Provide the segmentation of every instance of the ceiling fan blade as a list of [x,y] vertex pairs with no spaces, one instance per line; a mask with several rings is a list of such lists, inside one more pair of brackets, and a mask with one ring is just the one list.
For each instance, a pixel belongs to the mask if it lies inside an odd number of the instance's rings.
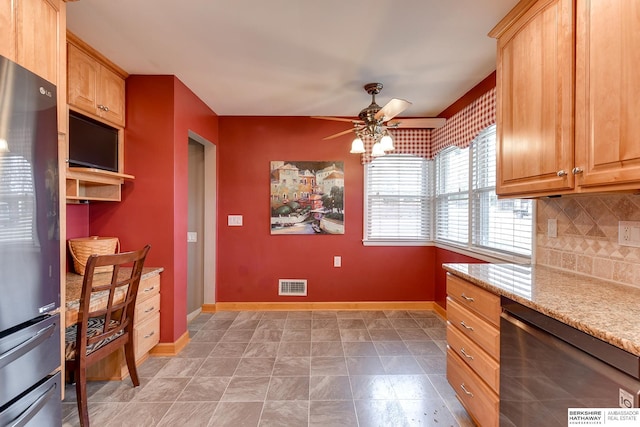
[[381,120],[386,121],[391,119],[399,114],[408,108],[411,104],[411,102],[401,99],[397,99],[392,99],[377,112],[375,116],[375,120]]
[[353,119],[336,117],[318,116],[311,116],[311,118],[315,119],[319,119],[335,121],[340,121],[354,123],[362,123],[362,121],[358,119]]
[[385,124],[389,127],[404,128],[439,128],[445,125],[446,119],[444,118],[407,118],[401,119],[391,120]]
[[347,134],[351,132],[354,132],[355,129],[353,128],[351,129],[349,129],[323,138],[323,140],[328,140],[336,138],[343,135]]

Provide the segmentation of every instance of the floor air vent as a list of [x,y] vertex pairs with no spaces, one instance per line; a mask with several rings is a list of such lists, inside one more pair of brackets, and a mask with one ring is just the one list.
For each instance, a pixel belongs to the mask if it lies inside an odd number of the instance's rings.
[[290,296],[307,296],[307,279],[279,279],[279,295]]

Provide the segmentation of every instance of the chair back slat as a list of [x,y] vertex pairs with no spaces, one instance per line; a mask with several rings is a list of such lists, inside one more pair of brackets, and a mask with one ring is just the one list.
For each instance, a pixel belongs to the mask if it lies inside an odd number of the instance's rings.
[[[150,246],[146,246],[143,250],[107,255],[92,255],[87,259],[80,302],[80,311],[78,327],[77,353],[81,355],[86,354],[87,348],[101,342],[107,342],[115,336],[131,334],[132,330],[135,310],[135,305],[144,262]],[[112,272],[95,273],[96,267],[113,266]],[[99,304],[97,308],[91,309],[92,302],[104,301],[104,304]]]

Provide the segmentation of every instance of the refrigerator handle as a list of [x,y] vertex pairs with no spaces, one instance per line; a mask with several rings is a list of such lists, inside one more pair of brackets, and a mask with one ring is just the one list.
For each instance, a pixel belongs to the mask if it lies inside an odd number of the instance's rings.
[[39,412],[51,398],[54,393],[56,389],[56,384],[52,384],[45,392],[40,395],[34,403],[29,406],[26,410],[21,413],[19,417],[15,419],[8,424],[8,427],[19,427],[26,426],[29,420]]
[[55,323],[42,329],[32,336],[23,342],[0,355],[0,369],[32,350],[51,336],[55,330]]

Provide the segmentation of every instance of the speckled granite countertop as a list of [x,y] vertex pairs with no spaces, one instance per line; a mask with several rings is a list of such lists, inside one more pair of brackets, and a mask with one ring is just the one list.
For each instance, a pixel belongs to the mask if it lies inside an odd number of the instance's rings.
[[502,295],[636,355],[640,356],[640,288],[618,284],[542,266],[525,266],[513,264],[444,264],[443,268],[447,271],[495,294]]
[[[65,322],[68,327],[76,321],[79,308],[79,301],[82,289],[83,276],[71,272],[67,272],[66,277],[65,301],[66,303]],[[159,274],[164,270],[162,267],[144,267],[142,272],[141,281]],[[111,278],[111,273],[99,273],[94,276],[94,284],[108,283]],[[94,308],[106,303],[92,296],[91,307]],[[122,268],[118,273],[126,277],[131,274],[131,268]],[[106,290],[104,293],[106,300]]]

